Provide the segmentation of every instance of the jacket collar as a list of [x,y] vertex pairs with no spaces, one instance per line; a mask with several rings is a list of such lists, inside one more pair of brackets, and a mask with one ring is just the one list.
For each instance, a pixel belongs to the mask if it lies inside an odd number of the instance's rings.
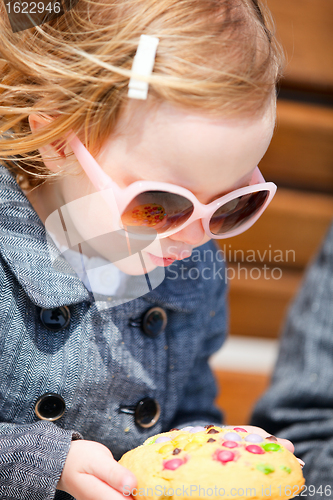
[[[62,258],[62,271],[52,268],[52,256],[61,254],[55,245],[51,246],[47,240],[45,228],[38,215],[10,172],[4,166],[0,166],[0,251],[2,257],[33,303],[40,307],[51,308],[77,303],[89,299],[89,292],[85,287],[66,260]],[[54,255],[50,256],[50,248]]]
[[[45,227],[31,204],[17,183],[14,177],[4,166],[0,165],[0,254],[33,303],[42,308],[53,308],[78,303],[86,300],[93,301],[93,295],[87,289],[68,263],[62,256],[58,248],[47,240]],[[189,311],[195,309],[204,296],[203,281],[198,279],[193,287],[193,279],[184,279],[180,269],[183,261],[176,261],[172,266],[173,270],[166,268],[166,277],[160,285],[142,297],[147,302],[157,304],[178,311]],[[190,261],[184,268],[188,270],[196,265]],[[53,268],[53,262],[57,258],[57,268]]]

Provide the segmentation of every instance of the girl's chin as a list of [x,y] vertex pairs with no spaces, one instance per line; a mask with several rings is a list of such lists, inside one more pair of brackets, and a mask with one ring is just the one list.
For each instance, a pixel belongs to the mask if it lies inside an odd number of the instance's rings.
[[[121,261],[114,262],[114,263],[118,269],[128,275],[134,276],[138,276],[146,274],[156,269],[157,265],[152,262],[148,256],[146,252],[142,252],[142,260],[135,259],[135,262],[126,262],[125,259]],[[142,262],[145,264],[143,268]]]

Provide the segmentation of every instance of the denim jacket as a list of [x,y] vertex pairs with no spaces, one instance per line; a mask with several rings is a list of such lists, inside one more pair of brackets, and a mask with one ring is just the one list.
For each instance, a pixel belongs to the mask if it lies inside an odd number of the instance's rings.
[[[177,427],[221,422],[221,413],[214,405],[216,384],[208,364],[208,357],[220,348],[225,338],[227,328],[225,266],[217,247],[212,240],[196,250],[196,257],[176,262],[166,269],[165,279],[159,286],[139,298],[112,308],[99,309],[93,296],[73,271],[67,273],[53,268],[48,251],[45,227],[12,175],[4,166],[0,167],[0,499],[15,500],[72,499],[70,495],[56,489],[72,439],[95,440],[107,446],[118,460],[126,451],[139,445],[150,436]],[[145,397],[158,402],[161,414],[152,427],[138,426],[133,410]],[[149,336],[142,330],[142,317],[153,307],[163,308],[167,318],[166,327],[156,337]],[[50,392],[65,404],[65,410],[58,420],[46,420],[37,411],[37,402]],[[51,332],[42,320],[44,313],[63,307],[70,314],[65,328]],[[64,270],[70,265],[63,259]]]

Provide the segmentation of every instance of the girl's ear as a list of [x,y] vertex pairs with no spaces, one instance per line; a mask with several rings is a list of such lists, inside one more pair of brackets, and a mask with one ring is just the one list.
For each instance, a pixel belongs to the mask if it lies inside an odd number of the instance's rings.
[[[45,146],[39,147],[39,151],[43,159],[45,166],[51,171],[55,173],[60,171],[58,169],[64,167],[66,162],[65,147],[65,141],[57,140]],[[53,121],[53,118],[47,115],[42,116],[35,114],[31,114],[28,118],[30,127],[32,132],[33,132],[39,128],[47,125],[48,123]],[[53,160],[50,158],[58,158]]]

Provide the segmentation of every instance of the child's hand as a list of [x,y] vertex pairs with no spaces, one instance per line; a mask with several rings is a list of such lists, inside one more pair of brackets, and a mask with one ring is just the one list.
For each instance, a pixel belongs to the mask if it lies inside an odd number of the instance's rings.
[[62,490],[70,494],[77,500],[124,500],[123,492],[127,493],[127,498],[132,489],[137,485],[137,481],[133,473],[118,463],[113,457],[108,448],[101,444],[93,441],[83,440],[76,440],[71,442],[70,449],[59,481],[57,485],[57,490]]

